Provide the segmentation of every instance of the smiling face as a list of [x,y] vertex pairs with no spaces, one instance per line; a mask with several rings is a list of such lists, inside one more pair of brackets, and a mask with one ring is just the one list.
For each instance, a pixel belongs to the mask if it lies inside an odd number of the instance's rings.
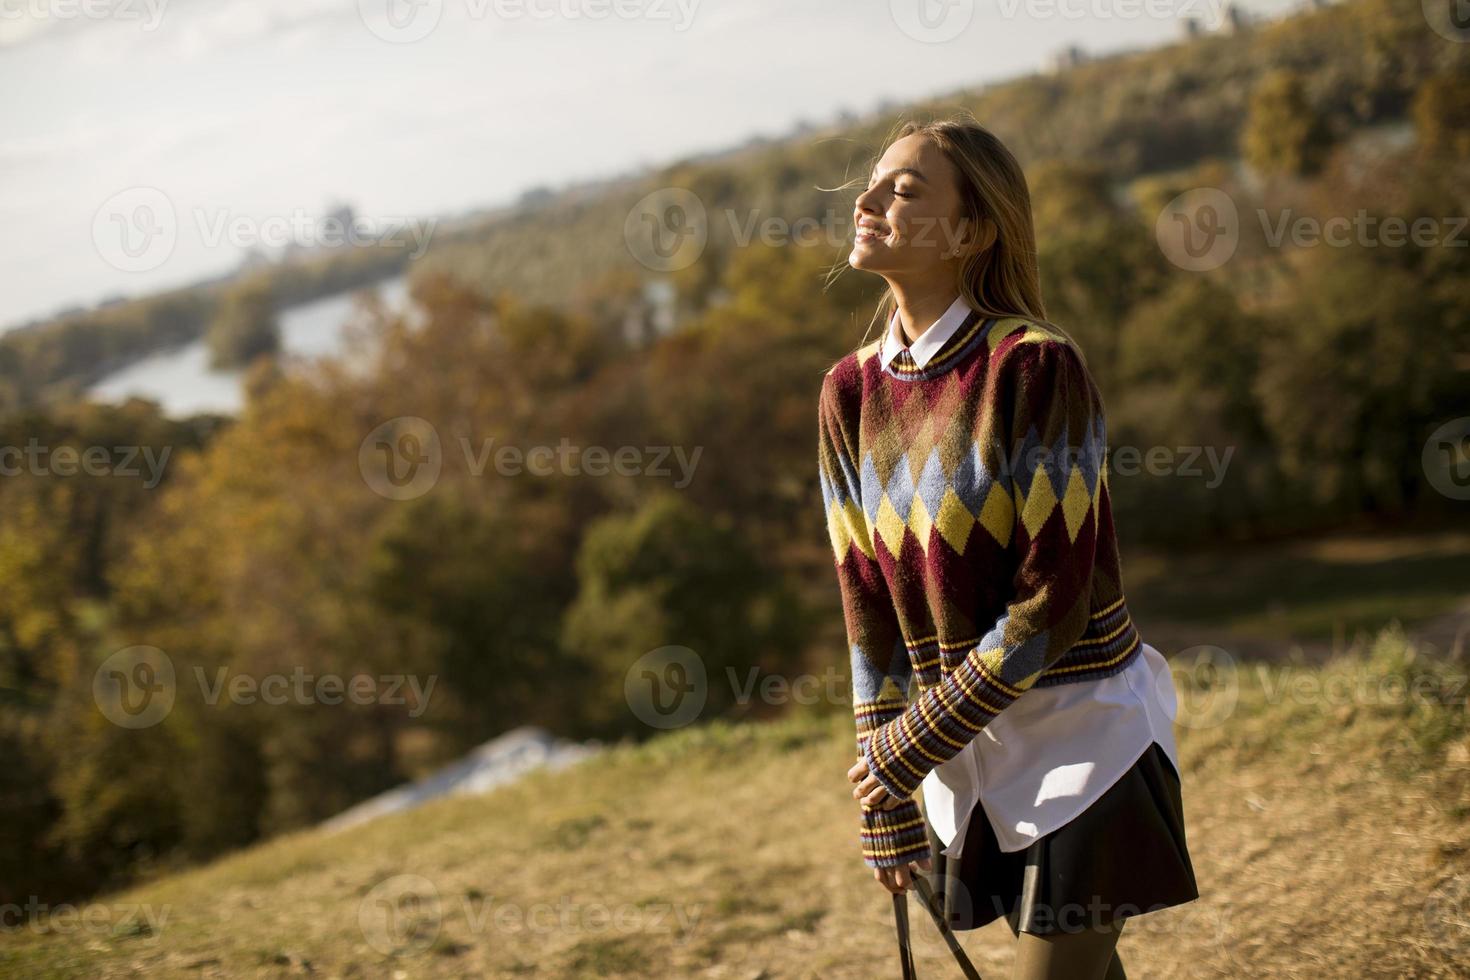
[[902,278],[956,277],[963,258],[953,253],[964,246],[962,235],[969,222],[963,221],[958,172],[936,144],[922,135],[914,134],[895,141],[886,149],[870,177],[869,186],[856,200],[854,215],[857,237],[848,259],[851,268]]

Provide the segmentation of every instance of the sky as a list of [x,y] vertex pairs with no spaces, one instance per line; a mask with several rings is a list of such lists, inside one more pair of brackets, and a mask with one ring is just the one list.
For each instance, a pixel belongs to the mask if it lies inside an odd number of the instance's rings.
[[[323,220],[337,203],[351,203],[367,232],[393,232],[410,248],[432,241],[430,218],[511,202],[528,188],[613,175],[787,131],[799,120],[824,123],[844,110],[869,113],[883,101],[903,102],[1037,70],[1069,43],[1097,53],[1169,42],[1181,37],[1186,16],[1214,26],[1224,0],[0,0],[0,202],[0,330],[69,307],[178,286],[232,269],[253,245],[269,252],[290,237],[344,238],[342,229]],[[1244,0],[1241,6],[1261,16],[1280,15],[1303,0]]]

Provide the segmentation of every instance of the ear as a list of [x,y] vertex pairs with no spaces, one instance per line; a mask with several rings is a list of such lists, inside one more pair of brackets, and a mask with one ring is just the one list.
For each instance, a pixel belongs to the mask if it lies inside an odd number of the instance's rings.
[[951,254],[958,256],[966,253],[978,255],[993,246],[998,237],[998,227],[990,218],[972,219],[966,218],[963,223],[958,246]]
[[976,233],[973,242],[967,243],[975,252],[982,252],[992,247],[998,238],[998,227],[992,219],[986,217],[980,219],[976,228]]

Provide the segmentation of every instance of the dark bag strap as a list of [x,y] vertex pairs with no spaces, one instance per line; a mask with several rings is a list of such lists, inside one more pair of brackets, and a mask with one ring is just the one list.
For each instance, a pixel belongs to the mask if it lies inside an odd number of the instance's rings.
[[[982,980],[980,974],[969,959],[952,930],[926,878],[917,872],[912,878],[922,903],[930,915],[967,980]],[[903,980],[916,980],[909,933],[907,891],[893,894],[894,912],[899,944],[900,960]]]
[[892,895],[899,947],[900,961],[903,980],[916,980],[916,976],[909,934],[907,897],[904,891]]
[[921,874],[915,874],[913,879],[922,901],[958,964],[968,980],[982,980],[981,976],[968,957],[954,934],[944,913],[926,878]]

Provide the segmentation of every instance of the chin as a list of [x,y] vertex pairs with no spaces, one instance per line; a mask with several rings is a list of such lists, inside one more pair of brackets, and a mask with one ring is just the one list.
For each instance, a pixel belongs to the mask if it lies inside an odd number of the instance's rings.
[[874,256],[870,250],[865,250],[859,247],[854,247],[849,254],[848,263],[852,269],[864,271],[876,271],[875,267]]

